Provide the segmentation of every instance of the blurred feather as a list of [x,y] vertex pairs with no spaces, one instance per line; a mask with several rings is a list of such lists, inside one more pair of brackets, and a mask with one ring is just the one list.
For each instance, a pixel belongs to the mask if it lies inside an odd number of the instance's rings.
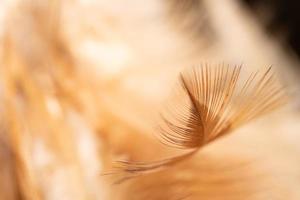
[[168,21],[170,21],[174,28],[184,33],[186,38],[191,41],[195,42],[196,41],[199,46],[206,48],[213,45],[216,40],[216,36],[214,31],[211,25],[210,18],[209,14],[204,1],[202,0],[187,0],[183,1],[177,0],[167,0],[165,4],[169,12],[169,16]]

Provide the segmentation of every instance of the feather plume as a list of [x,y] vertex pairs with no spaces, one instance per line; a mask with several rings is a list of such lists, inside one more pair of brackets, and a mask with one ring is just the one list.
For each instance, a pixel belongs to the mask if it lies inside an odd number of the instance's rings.
[[276,79],[271,67],[263,71],[258,71],[250,74],[246,79],[242,79],[241,72],[242,66],[218,65],[210,65],[206,64],[201,66],[191,68],[181,73],[179,77],[179,87],[176,87],[175,95],[168,105],[166,111],[161,114],[162,122],[159,126],[159,138],[165,144],[172,147],[188,150],[190,151],[181,155],[155,162],[145,163],[141,162],[121,161],[117,162],[116,169],[123,176],[115,183],[119,183],[142,174],[168,167],[184,160],[195,154],[199,149],[221,137],[230,133],[236,128],[243,124],[277,108],[285,103],[286,99],[282,87]]

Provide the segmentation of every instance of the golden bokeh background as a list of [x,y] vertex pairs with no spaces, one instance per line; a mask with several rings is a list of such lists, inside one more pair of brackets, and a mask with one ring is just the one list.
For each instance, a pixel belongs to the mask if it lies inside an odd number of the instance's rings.
[[[0,0],[0,125],[0,200],[24,199],[29,200],[113,200],[197,199],[251,199],[256,200],[279,199],[300,200],[300,157],[299,74],[299,59],[281,37],[273,37],[266,32],[258,18],[240,1],[230,0],[163,0],[140,1],[135,0]],[[140,161],[155,160],[178,153],[179,151],[162,146],[153,135],[159,113],[176,82],[179,71],[186,67],[200,65],[204,63],[222,63],[243,64],[245,73],[272,65],[290,98],[289,104],[274,113],[248,124],[231,135],[211,144],[192,159],[169,170],[147,175],[119,185],[113,185],[110,176],[102,175],[111,168],[113,161],[123,159]],[[187,189],[195,192],[195,196],[184,196]]]

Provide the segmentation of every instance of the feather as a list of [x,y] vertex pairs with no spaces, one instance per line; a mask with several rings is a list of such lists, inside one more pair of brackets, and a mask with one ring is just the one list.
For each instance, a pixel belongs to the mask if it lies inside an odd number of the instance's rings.
[[282,87],[276,79],[272,71],[271,67],[263,71],[258,71],[249,75],[245,80],[241,78],[241,72],[242,66],[218,65],[210,65],[206,64],[201,66],[189,69],[181,73],[179,77],[179,86],[176,91],[174,97],[168,105],[166,111],[161,114],[162,121],[159,127],[159,138],[165,145],[190,151],[181,155],[155,162],[144,163],[140,162],[122,161],[117,162],[116,169],[123,176],[115,183],[120,183],[133,177],[146,173],[168,167],[184,160],[195,154],[199,149],[221,137],[230,133],[236,128],[247,122],[273,110],[287,102]]

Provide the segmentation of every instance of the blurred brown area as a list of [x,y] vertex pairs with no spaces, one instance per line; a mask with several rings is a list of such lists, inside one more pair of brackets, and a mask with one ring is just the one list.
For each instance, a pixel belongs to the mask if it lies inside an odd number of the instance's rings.
[[[138,199],[254,199],[300,199],[300,160],[299,74],[297,68],[299,61],[290,48],[266,33],[252,13],[238,1],[194,0],[139,1],[135,0],[120,1],[72,0],[2,0],[0,4],[0,108],[1,112],[0,143],[0,199],[9,200],[21,199],[32,200],[47,199],[51,200]],[[156,160],[178,154],[178,150],[165,147],[159,143],[153,135],[160,110],[173,87],[181,68],[200,64],[204,62],[224,62],[232,64],[245,64],[245,72],[273,65],[291,98],[290,103],[285,108],[245,126],[233,134],[210,145],[191,159],[172,168],[136,178],[119,185],[112,185],[114,177],[101,175],[111,169],[113,161],[120,159],[139,161]]]

